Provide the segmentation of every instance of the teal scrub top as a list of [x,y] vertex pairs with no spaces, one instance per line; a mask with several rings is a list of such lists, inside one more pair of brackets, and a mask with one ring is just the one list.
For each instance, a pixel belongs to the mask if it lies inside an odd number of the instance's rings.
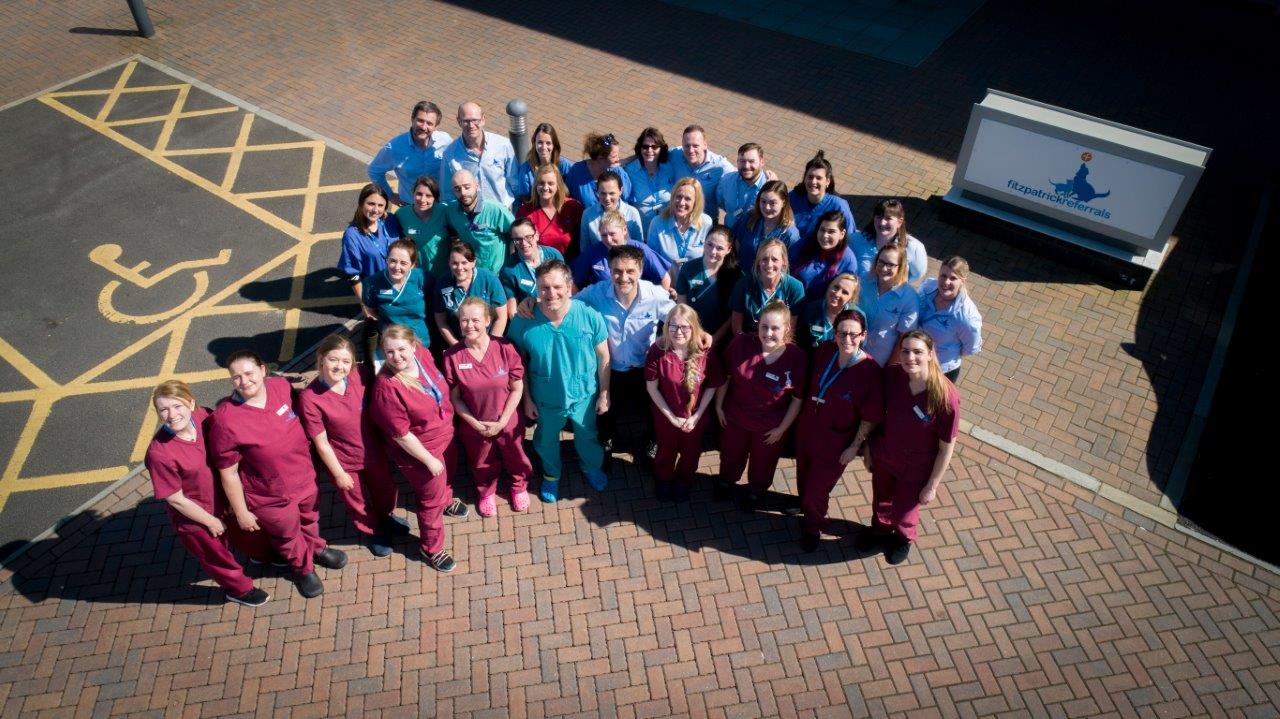
[[573,414],[586,402],[594,401],[598,388],[598,361],[595,347],[608,339],[607,327],[600,313],[580,301],[574,300],[559,326],[555,326],[535,307],[533,319],[513,318],[508,335],[526,357],[526,373],[533,399],[540,412],[565,416]]
[[459,332],[457,317],[458,308],[466,297],[479,297],[492,307],[496,308],[505,305],[507,296],[497,276],[492,272],[477,266],[474,270],[474,276],[468,289],[464,293],[451,273],[437,277],[436,288],[433,292],[433,307],[436,312],[444,312],[448,314],[451,329],[456,336]]
[[754,276],[748,273],[741,278],[730,295],[730,310],[743,313],[743,333],[752,333],[756,331],[758,318],[765,304],[772,299],[777,299],[785,303],[791,310],[793,314],[797,313],[804,297],[805,291],[803,284],[795,278],[786,274],[772,296],[767,297]]
[[392,324],[400,324],[411,327],[424,347],[429,345],[430,339],[426,322],[426,280],[421,268],[413,267],[398,291],[385,270],[368,278],[363,285],[363,303],[377,314],[379,331]]
[[449,203],[447,213],[448,223],[460,239],[472,247],[477,257],[477,267],[485,269],[495,274],[500,271],[508,251],[507,237],[514,220],[514,215],[505,207],[487,199],[481,201],[479,209],[474,217],[468,217],[456,202]]
[[[536,296],[536,278],[534,273],[517,253],[513,253],[507,257],[499,274],[499,278],[508,298],[513,299],[518,303],[530,296]],[[540,245],[541,257],[539,264],[553,259],[563,261],[563,256],[559,251],[552,247]]]
[[448,271],[448,262],[449,248],[451,244],[448,229],[447,210],[442,203],[437,203],[427,221],[423,222],[410,206],[403,206],[395,212],[395,216],[402,229],[402,236],[413,240],[417,246],[418,258],[417,265],[422,268],[427,276],[435,277]]

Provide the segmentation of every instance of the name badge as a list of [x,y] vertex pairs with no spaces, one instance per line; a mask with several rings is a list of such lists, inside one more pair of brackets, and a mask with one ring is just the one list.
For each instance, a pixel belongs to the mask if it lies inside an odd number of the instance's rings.
[[700,286],[705,282],[701,279],[692,279],[694,280],[690,280],[690,285],[693,286]]
[[534,284],[533,280],[527,279],[520,279],[519,282],[520,285],[533,288]]
[[394,293],[393,289],[384,289],[379,292],[380,295],[388,296],[393,294]]
[[816,335],[820,335],[824,333],[825,329],[823,326],[815,325],[811,325],[810,330]]
[[928,415],[919,408],[919,406],[913,406],[913,410],[916,415],[919,419],[923,421],[928,420]]
[[775,374],[766,371],[765,376],[766,378],[773,381],[778,381],[779,377]]
[[473,368],[473,363],[463,363],[458,366],[460,370],[467,370]]
[[409,235],[414,235],[418,234],[418,231],[415,227],[415,229],[409,229],[408,232]]
[[289,410],[288,405],[283,405],[277,410],[276,414],[279,416],[284,416]]

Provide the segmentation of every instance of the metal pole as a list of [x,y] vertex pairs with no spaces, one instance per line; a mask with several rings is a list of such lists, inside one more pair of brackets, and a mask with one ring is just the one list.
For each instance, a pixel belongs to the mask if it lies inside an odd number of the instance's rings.
[[519,99],[512,99],[505,108],[510,119],[509,128],[509,138],[513,146],[517,160],[521,160],[527,156],[530,146],[527,131],[526,118],[528,109],[527,103]]
[[156,33],[143,0],[127,0],[131,12],[140,36],[144,38],[150,38]]

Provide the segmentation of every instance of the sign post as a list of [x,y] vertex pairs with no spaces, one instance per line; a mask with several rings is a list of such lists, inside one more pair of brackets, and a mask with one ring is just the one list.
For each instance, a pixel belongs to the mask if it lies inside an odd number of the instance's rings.
[[1211,149],[990,89],[984,99],[973,108],[951,188],[943,200],[952,206],[989,217],[1029,234],[1049,237],[1130,266],[1144,280],[1161,266],[1172,232],[1202,173]]

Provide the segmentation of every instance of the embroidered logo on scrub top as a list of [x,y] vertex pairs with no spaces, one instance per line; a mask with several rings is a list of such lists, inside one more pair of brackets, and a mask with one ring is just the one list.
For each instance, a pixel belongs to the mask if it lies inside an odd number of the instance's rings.
[[416,228],[412,228],[408,230],[407,234],[411,235],[415,235],[418,234],[418,230]]
[[291,421],[296,419],[296,415],[288,405],[284,404],[275,412],[279,416],[287,416],[287,420]]
[[507,368],[503,367],[499,367],[494,373],[496,377],[506,376],[508,373]]

